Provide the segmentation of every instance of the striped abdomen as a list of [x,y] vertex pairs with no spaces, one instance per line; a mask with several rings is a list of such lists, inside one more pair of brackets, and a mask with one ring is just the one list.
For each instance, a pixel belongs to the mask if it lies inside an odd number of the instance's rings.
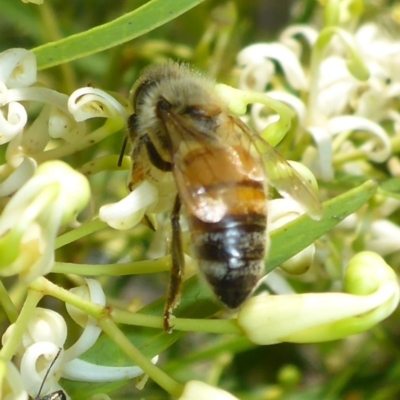
[[[213,213],[212,206],[219,207],[223,204],[226,210],[222,218],[215,222],[208,222],[206,216],[202,217],[202,210],[195,210],[187,206],[187,215],[194,253],[198,261],[199,267],[206,279],[221,302],[231,309],[239,307],[251,293],[258,281],[263,270],[267,243],[267,201],[264,183],[263,172],[255,159],[247,152],[240,149],[236,149],[240,161],[236,164],[224,163],[225,152],[214,152],[214,157],[199,151],[193,151],[188,154],[186,175],[192,178],[190,181],[195,189],[201,187],[204,193],[203,197],[210,199],[210,203],[206,205],[209,213]],[[207,168],[200,168],[203,163],[207,164]]]
[[191,233],[194,251],[199,263],[199,267],[206,279],[221,302],[233,309],[239,307],[251,293],[258,281],[263,270],[266,247],[266,215],[242,215],[228,215],[217,223],[205,223],[194,217],[190,218]]

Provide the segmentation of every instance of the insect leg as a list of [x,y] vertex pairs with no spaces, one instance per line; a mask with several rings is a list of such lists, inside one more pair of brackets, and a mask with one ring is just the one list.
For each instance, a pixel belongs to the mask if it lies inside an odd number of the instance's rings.
[[179,301],[181,284],[184,271],[184,258],[182,246],[180,223],[179,221],[181,204],[179,196],[177,194],[171,216],[172,232],[172,247],[171,251],[172,255],[172,264],[170,280],[170,284],[168,289],[166,305],[164,315],[164,330],[169,333],[172,332],[171,319],[173,309],[178,305]]
[[142,142],[145,144],[149,158],[151,162],[154,166],[162,171],[167,172],[172,170],[172,165],[170,162],[163,160],[152,142],[149,136],[146,134],[141,137]]

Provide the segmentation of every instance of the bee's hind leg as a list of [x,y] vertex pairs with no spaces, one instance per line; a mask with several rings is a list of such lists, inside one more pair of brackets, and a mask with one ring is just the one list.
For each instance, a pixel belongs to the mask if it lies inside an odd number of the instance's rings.
[[181,204],[179,196],[177,194],[171,216],[172,232],[172,246],[171,250],[172,258],[172,263],[169,288],[168,289],[167,298],[164,315],[164,328],[166,332],[171,333],[173,327],[171,323],[172,312],[179,303],[180,297],[180,290],[182,279],[184,272],[184,258],[182,246],[180,223],[179,223]]

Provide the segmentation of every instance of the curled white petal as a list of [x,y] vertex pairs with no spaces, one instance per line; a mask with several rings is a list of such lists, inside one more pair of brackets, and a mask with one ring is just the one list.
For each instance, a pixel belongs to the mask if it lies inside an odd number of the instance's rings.
[[239,400],[238,398],[223,390],[212,386],[200,381],[192,380],[185,384],[184,390],[182,394],[179,398],[179,400],[198,400],[202,399],[213,400]]
[[66,362],[74,359],[78,357],[92,347],[99,337],[101,333],[101,329],[96,325],[96,321],[93,319],[89,319],[81,335],[77,341],[69,348],[65,352],[65,360]]
[[377,220],[372,222],[370,230],[370,238],[366,240],[365,247],[369,250],[373,251],[383,256],[384,256],[400,251],[400,230],[399,226],[395,224],[388,220]]
[[9,88],[29,86],[33,84],[36,80],[36,59],[34,54],[27,50],[20,48],[13,48],[0,53],[0,81],[5,83]]
[[362,145],[360,148],[372,161],[378,162],[382,162],[388,159],[391,153],[391,144],[388,136],[384,129],[381,126],[374,122],[365,118],[354,116],[339,116],[331,119],[328,123],[328,129],[333,134],[337,134],[344,131],[362,130],[371,134],[372,138]]
[[59,108],[65,112],[68,112],[67,105],[68,96],[64,94],[48,88],[42,87],[25,87],[23,88],[10,89],[8,92],[8,101],[10,102],[31,101],[35,101]]
[[66,113],[60,109],[52,106],[49,114],[48,127],[48,131],[49,135],[53,138],[61,138],[69,142],[72,142],[78,139],[84,132],[84,124],[79,124],[73,119],[71,115]]
[[296,114],[300,124],[303,125],[306,117],[306,107],[303,101],[297,97],[289,93],[281,91],[270,91],[265,94],[274,99],[282,102],[286,104],[292,108]]
[[266,276],[262,278],[262,283],[266,284],[275,294],[283,295],[286,294],[295,294],[295,292],[286,279],[282,276],[282,272],[276,269],[267,274]]
[[[320,77],[318,93],[318,99],[317,104],[313,105],[318,111],[313,114],[327,118],[342,114],[352,97],[352,95],[360,85],[359,81],[351,75],[347,68],[345,60],[341,57],[336,56],[326,57],[321,64],[320,69]],[[311,121],[312,124],[320,124],[322,121]]]
[[154,185],[153,185],[147,181],[145,181],[134,190],[126,197],[117,203],[109,204],[101,207],[99,211],[99,218],[115,229],[125,230],[129,229],[139,223],[144,214],[146,208],[157,201],[158,197],[158,192]]
[[27,347],[37,342],[52,342],[58,348],[63,348],[67,335],[67,326],[65,320],[61,315],[54,311],[38,307],[34,310],[34,314],[29,323],[26,332],[24,333],[22,341],[24,346]]
[[334,174],[332,162],[332,137],[330,133],[326,129],[316,126],[308,127],[307,131],[312,135],[313,139],[316,144],[318,151],[318,169],[312,168],[314,174],[324,180],[328,181],[332,179]]
[[0,398],[3,400],[28,400],[28,394],[25,389],[19,371],[13,363],[9,361],[4,361],[0,359],[0,373],[2,380],[0,383]]
[[[106,306],[106,297],[104,292],[100,284],[97,280],[91,279],[85,279],[85,285],[84,285],[70,289],[71,292],[83,298],[83,299],[102,306]],[[68,310],[72,318],[74,318],[75,322],[82,326],[84,326],[86,322],[86,318],[87,314],[73,306],[67,303]],[[79,314],[82,317],[77,318]],[[79,319],[83,317],[83,320]]]
[[69,98],[68,103],[68,108],[70,112],[74,117],[76,121],[83,121],[92,118],[97,117],[114,118],[121,115],[125,120],[127,117],[127,113],[123,106],[114,98],[104,91],[90,87],[77,89]]
[[[38,307],[34,310],[34,314],[28,324],[27,328],[22,337],[22,342],[20,347],[17,352],[19,355],[23,354],[28,347],[37,342],[52,342],[59,348],[63,348],[67,335],[67,327],[65,322],[61,315],[51,310]],[[3,346],[12,337],[15,324],[11,324],[2,337],[2,342]]]
[[44,150],[50,139],[48,132],[48,125],[49,115],[51,107],[47,105],[42,108],[42,110],[38,116],[29,126],[25,128],[21,142],[22,147],[27,154],[31,154],[38,153]]
[[[97,382],[109,382],[116,381],[138,377],[144,373],[142,369],[136,366],[121,367],[103,366],[94,364],[78,359],[74,359],[64,366],[62,375],[64,378],[76,381]],[[157,362],[158,357],[156,357],[152,360],[153,364]]]
[[243,90],[252,90],[260,92],[263,92],[268,84],[275,73],[275,67],[273,63],[269,60],[259,60],[256,62],[252,62],[242,66],[238,87]]
[[[85,329],[77,341],[69,348],[65,352],[64,359],[67,361],[72,360],[78,357],[90,348],[91,348],[101,334],[101,329],[97,324],[96,320],[75,307],[67,303],[66,305],[67,311],[73,320]],[[86,285],[85,285],[70,289],[72,293],[92,302],[100,305],[105,306],[106,302],[105,294],[100,284],[97,280],[90,279],[86,279]]]
[[25,108],[21,104],[16,102],[13,102],[8,104],[7,116],[5,118],[4,112],[0,109],[0,145],[7,143],[12,140],[15,136],[21,132],[25,126],[27,122],[27,114]]
[[[298,118],[301,125],[304,123],[306,114],[306,109],[304,104],[299,98],[295,96],[285,92],[274,91],[270,91],[265,94],[271,98],[279,101],[286,104],[292,108],[295,112]],[[251,120],[253,124],[256,131],[259,132],[263,131],[266,127],[280,119],[276,113],[271,115],[266,111],[265,105],[258,103],[254,103],[251,108]]]
[[0,183],[0,197],[4,197],[9,196],[15,192],[27,182],[33,175],[37,166],[36,161],[29,157],[24,157],[22,162],[4,181]]
[[47,377],[44,383],[42,393],[47,393],[63,389],[58,383],[61,372],[60,367],[63,361],[62,351],[59,355],[60,348],[52,342],[37,342],[28,347],[21,360],[21,364],[20,368],[21,372],[21,376],[24,382],[25,387],[29,394],[34,398],[38,395],[40,387],[42,384],[45,376],[53,360],[55,360]]
[[295,38],[299,36],[304,38],[310,47],[315,43],[317,39],[319,34],[317,30],[313,28],[308,25],[302,25],[292,25],[285,29],[281,34],[279,38],[279,41],[292,50],[296,55],[301,56],[301,47],[299,41]]
[[239,53],[237,59],[239,66],[244,66],[250,63],[259,64],[265,59],[269,58],[278,62],[283,70],[288,81],[295,89],[302,90],[306,90],[308,85],[306,77],[299,61],[294,53],[286,47],[278,43],[264,44],[261,43],[248,46]]

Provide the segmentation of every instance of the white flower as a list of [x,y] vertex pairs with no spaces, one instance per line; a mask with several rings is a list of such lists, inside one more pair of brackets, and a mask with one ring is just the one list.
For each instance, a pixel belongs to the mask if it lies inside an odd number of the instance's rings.
[[54,244],[59,228],[64,225],[73,221],[78,213],[85,207],[89,199],[90,191],[88,182],[86,178],[61,161],[53,161],[40,165],[35,174],[14,196],[5,207],[0,217],[0,275],[7,276],[19,274],[25,282],[29,282],[38,276],[46,274],[51,270],[54,260]]
[[[297,25],[286,29],[281,35],[280,42],[252,45],[242,50],[237,57],[238,63],[242,70],[240,78],[240,87],[263,92],[268,84],[275,99],[279,99],[292,107],[298,116],[299,126],[299,133],[308,132],[314,139],[316,151],[306,151],[304,160],[317,176],[325,180],[331,180],[334,174],[333,167],[333,157],[335,152],[352,151],[354,147],[344,146],[335,146],[334,137],[340,134],[346,135],[347,140],[352,140],[352,132],[361,131],[364,135],[359,147],[372,162],[385,162],[391,154],[391,146],[388,135],[379,123],[384,120],[391,119],[400,127],[400,117],[395,108],[388,105],[388,101],[396,97],[400,92],[400,85],[389,70],[398,70],[400,57],[395,57],[397,46],[388,39],[377,40],[381,33],[376,29],[364,27],[355,36],[338,28],[327,27],[319,33],[311,27]],[[278,61],[284,73],[284,77],[292,87],[303,92],[309,91],[307,106],[291,93],[286,93],[280,79],[276,79],[277,72],[273,66],[267,67],[270,58]],[[306,72],[299,61],[302,51],[295,39],[300,34],[305,38],[312,51],[310,82],[305,81]],[[258,131],[263,131],[275,116],[263,117],[264,107],[258,104],[252,107],[251,115],[253,124]],[[370,53],[368,37],[377,41],[377,47],[384,46],[378,53],[390,58],[390,62],[379,62],[379,57]],[[327,47],[325,56],[322,50],[323,46]],[[350,57],[344,58],[344,49]],[[360,40],[365,42],[362,46],[358,46]],[[332,40],[332,44],[328,47],[331,38],[340,40]],[[386,83],[395,79],[397,83]],[[349,109],[354,112],[347,115]],[[368,80],[368,69],[371,75]]]
[[156,203],[158,199],[158,192],[154,185],[145,180],[127,196],[117,203],[109,204],[101,207],[99,213],[99,218],[115,229],[124,230],[130,229],[141,221],[148,207]]
[[[21,375],[25,387],[30,396],[36,398],[43,383],[43,387],[41,393],[42,395],[64,389],[58,384],[62,370],[60,368],[63,362],[63,355],[58,346],[50,341],[39,341],[26,348],[26,350],[21,359],[20,367]],[[51,366],[51,370],[49,371],[50,366]],[[47,374],[46,380],[44,379]]]
[[[95,344],[101,332],[95,320],[74,307],[67,305],[67,310],[75,322],[82,326],[83,332],[75,343],[67,349],[64,348],[67,337],[67,326],[62,316],[54,311],[39,308],[35,308],[35,313],[28,325],[27,330],[23,335],[18,352],[20,359],[21,378],[28,393],[35,398],[46,374],[52,364],[51,370],[44,383],[42,393],[45,394],[64,389],[57,382],[62,377],[69,380],[92,382],[107,382],[134,378],[143,375],[143,370],[136,366],[118,367],[96,365],[78,358]],[[101,306],[105,306],[106,300],[104,293],[99,283],[95,280],[87,279],[86,285],[70,290],[76,295]],[[4,345],[13,335],[14,325],[10,325],[2,339]],[[157,362],[157,356],[151,362]]]
[[32,85],[36,80],[36,60],[33,53],[24,49],[18,48],[10,49],[0,53],[0,82],[3,82],[8,88],[26,87]]
[[[297,218],[305,212],[295,200],[279,198],[280,199],[275,199],[268,202],[268,212],[269,218],[268,227],[270,232],[283,226]],[[306,272],[310,267],[313,261],[315,252],[315,245],[313,244],[304,249],[294,256],[280,265],[280,268],[286,272],[292,274],[301,274]]]
[[400,251],[400,227],[389,220],[379,219],[371,223],[370,232],[370,238],[366,241],[365,245],[366,249],[376,252],[381,255],[384,256],[395,253]]
[[223,390],[210,385],[200,381],[192,380],[185,384],[184,390],[182,394],[179,398],[179,400],[201,400],[205,399],[210,400],[238,400],[238,398]]
[[70,95],[68,102],[68,107],[69,111],[74,117],[76,121],[80,122],[94,117],[111,118],[123,118],[125,121],[128,117],[126,109],[113,97],[101,90],[90,87],[85,87],[77,90]]
[[[0,53],[0,145],[8,144],[5,156],[6,163],[0,166],[0,196],[8,196],[12,194],[26,182],[33,174],[36,168],[36,163],[30,155],[43,151],[51,137],[57,138],[66,136],[66,132],[71,136],[75,138],[84,132],[84,125],[76,122],[69,114],[67,107],[68,96],[47,88],[31,86],[36,82],[36,59],[33,53],[24,49],[11,49]],[[31,125],[27,127],[28,115],[25,107],[29,102],[42,103],[43,107],[37,118]]]
[[335,340],[367,330],[391,314],[399,304],[400,290],[395,273],[377,254],[370,252],[361,252],[351,259],[345,273],[344,284],[345,293],[298,294],[277,296],[265,294],[249,299],[238,313],[237,321],[247,337],[256,344],[271,344],[286,341],[290,342],[305,343]]
[[[239,85],[239,89],[261,91],[265,90],[265,85],[269,83],[269,77],[274,75],[275,71],[274,64],[269,59],[279,62],[280,67],[282,68],[288,81],[294,89],[303,90],[307,89],[307,80],[299,61],[294,53],[289,49],[283,45],[278,43],[261,43],[251,45],[242,50],[237,57],[238,65],[242,68],[241,81]],[[253,79],[258,76],[262,79]]]
[[11,362],[0,359],[0,398],[3,400],[28,400],[28,394],[23,386],[23,382],[20,375],[18,370],[15,365]]

